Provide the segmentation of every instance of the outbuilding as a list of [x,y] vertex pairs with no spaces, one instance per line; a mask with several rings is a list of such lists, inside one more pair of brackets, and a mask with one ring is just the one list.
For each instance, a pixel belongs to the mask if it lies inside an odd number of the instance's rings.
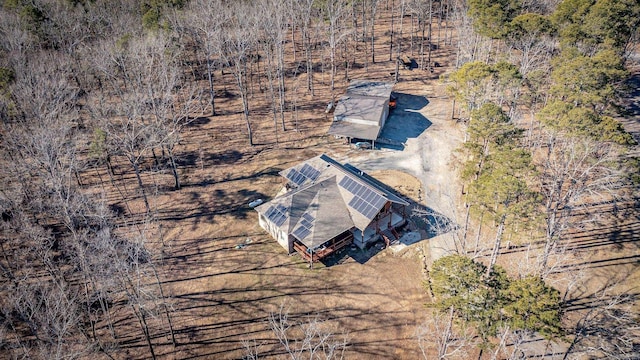
[[361,139],[371,141],[373,146],[375,141],[378,137],[389,115],[389,103],[393,87],[392,83],[376,81],[355,80],[350,82],[345,95],[340,98],[336,104],[333,116],[333,122],[328,132],[330,134],[349,139]]

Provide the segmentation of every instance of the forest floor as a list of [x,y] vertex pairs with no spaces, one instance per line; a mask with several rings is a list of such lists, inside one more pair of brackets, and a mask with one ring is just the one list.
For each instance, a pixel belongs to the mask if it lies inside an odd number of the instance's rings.
[[[185,200],[179,200],[175,194],[166,198],[166,207],[159,203],[158,208],[180,213],[175,206],[182,203],[185,207],[177,226],[165,220],[167,231],[164,237],[171,247],[165,259],[166,277],[170,292],[174,297],[181,358],[201,357],[236,358],[242,356],[242,340],[254,340],[263,355],[276,355],[268,323],[268,315],[283,306],[289,311],[290,320],[302,323],[314,318],[326,320],[332,331],[348,340],[347,359],[406,359],[419,357],[419,349],[414,338],[415,329],[430,313],[424,306],[430,300],[422,284],[422,269],[417,250],[413,248],[396,253],[376,247],[366,251],[351,250],[328,265],[311,268],[297,256],[289,256],[257,225],[257,215],[245,205],[250,201],[259,198],[266,200],[274,196],[283,182],[276,172],[303,160],[325,152],[340,161],[350,162],[423,204],[429,191],[417,179],[423,180],[422,156],[426,153],[417,137],[408,141],[405,150],[358,151],[325,134],[331,120],[323,117],[321,100],[317,106],[302,114],[306,118],[297,124],[298,131],[293,130],[280,136],[292,136],[290,142],[273,146],[257,146],[255,155],[235,154],[233,161],[215,166],[209,174],[214,179],[202,187],[181,190]],[[398,91],[411,96],[431,98],[434,94],[420,81],[399,82]],[[384,165],[400,159],[409,161],[409,168]],[[194,205],[207,214],[187,215]],[[393,63],[387,62],[377,66],[392,68]],[[394,169],[403,171],[415,177],[390,171]],[[221,181],[216,179],[228,172],[227,178]],[[238,244],[246,244],[242,249],[234,249]],[[433,125],[421,135],[437,128]],[[450,148],[454,147],[459,138],[451,142]],[[230,175],[242,169],[244,174]],[[439,120],[429,120],[440,125]]]
[[[160,276],[171,301],[177,344],[175,349],[161,329],[167,329],[159,320],[153,341],[160,357],[172,359],[216,358],[225,359],[242,358],[247,341],[264,357],[283,355],[269,327],[269,315],[284,306],[291,322],[303,324],[314,319],[326,320],[325,327],[348,341],[345,359],[418,359],[421,355],[414,335],[417,326],[431,314],[425,306],[430,300],[423,286],[421,250],[438,257],[452,246],[447,233],[396,251],[375,247],[368,251],[348,250],[328,264],[309,269],[308,264],[296,255],[290,256],[258,225],[257,214],[247,204],[256,199],[270,200],[284,184],[278,172],[303,160],[325,153],[339,161],[348,162],[373,175],[415,201],[455,221],[461,219],[461,185],[456,181],[454,151],[463,140],[463,128],[451,116],[451,103],[437,77],[452,69],[454,49],[441,45],[434,53],[434,60],[442,65],[432,73],[418,69],[403,70],[395,90],[400,95],[398,107],[393,113],[383,135],[404,144],[397,149],[383,145],[379,150],[359,151],[326,134],[332,118],[323,112],[331,97],[327,89],[329,74],[315,73],[316,90],[313,97],[307,90],[304,74],[290,85],[289,94],[296,94],[297,112],[287,114],[285,132],[275,124],[268,105],[268,96],[257,83],[250,94],[252,126],[255,146],[249,146],[239,98],[230,75],[218,75],[217,116],[202,116],[192,122],[178,151],[183,189],[171,191],[171,172],[145,171],[144,180],[151,194],[151,206],[160,226],[158,239],[152,243],[162,255]],[[628,290],[638,278],[638,223],[627,219],[622,230],[612,225],[609,233],[589,229],[577,238],[584,246],[581,260],[565,269],[585,269],[599,276],[616,273],[629,275],[621,286]],[[106,189],[111,205],[129,218],[123,225],[140,227],[144,207],[136,189],[134,176],[122,158],[114,169],[127,186]],[[356,64],[347,76],[339,75],[337,94],[342,94],[350,78],[393,81],[395,62],[380,54],[375,64]],[[131,328],[119,327],[128,358],[145,358],[146,350],[142,335],[123,309],[120,321],[132,323]],[[526,249],[517,247],[502,254],[499,262],[506,267],[521,263],[522,258],[530,255]],[[597,286],[585,285],[582,296],[571,295],[577,312],[597,296]],[[377,49],[388,51],[388,44],[381,39]],[[622,242],[610,241],[617,230]],[[389,25],[382,19],[379,31]]]
[[[416,328],[431,312],[423,306],[430,301],[422,282],[422,267],[416,246],[397,252],[375,247],[368,250],[350,250],[326,266],[321,264],[312,269],[298,256],[290,256],[258,225],[256,212],[247,205],[257,198],[267,200],[276,195],[283,183],[279,171],[323,152],[339,160],[365,166],[367,171],[420,203],[425,203],[434,185],[423,187],[418,179],[428,174],[422,170],[421,157],[429,153],[418,137],[407,139],[405,150],[358,151],[325,133],[333,120],[323,111],[331,95],[326,91],[328,76],[317,72],[315,96],[306,91],[303,74],[299,84],[290,85],[299,92],[297,117],[287,116],[287,131],[276,131],[267,103],[267,95],[254,86],[251,115],[255,146],[249,146],[238,96],[234,95],[231,79],[219,79],[221,97],[217,99],[217,116],[201,116],[185,132],[180,154],[180,170],[184,185],[180,191],[173,191],[166,185],[171,183],[170,173],[147,172],[144,179],[153,194],[151,200],[153,211],[161,226],[162,235],[156,246],[162,253],[160,272],[166,292],[171,295],[174,325],[178,347],[174,350],[167,336],[156,336],[153,340],[160,354],[169,358],[241,358],[244,352],[243,341],[250,340],[263,356],[280,356],[267,317],[282,306],[288,311],[290,321],[303,324],[314,318],[327,321],[323,324],[348,341],[346,357],[350,359],[414,359],[420,356],[414,333]],[[433,58],[444,65],[433,73],[417,69],[401,70],[401,77],[396,89],[406,99],[419,100],[426,118],[437,103],[439,112],[450,105],[434,87],[439,75],[448,70],[451,50],[439,50]],[[123,161],[115,169],[130,184],[120,191],[135,199],[126,203],[117,200],[116,191],[111,191],[113,205],[134,218],[143,212],[143,205],[135,187],[134,180]],[[392,81],[396,63],[385,58],[367,66],[356,64],[348,77]],[[128,356],[144,358],[146,349],[140,333],[126,331],[118,336],[130,339],[124,343]],[[371,166],[375,158],[393,161],[405,158],[415,162],[408,168]],[[442,127],[441,132],[445,133],[444,120],[424,120],[436,124],[424,130],[421,136]],[[442,158],[462,139],[451,136],[451,144],[441,150]],[[337,94],[342,94],[348,82],[341,76]],[[433,173],[450,170],[446,167],[432,169]],[[456,122],[446,120],[454,129]],[[411,175],[391,171],[402,170]],[[162,333],[160,323],[156,334]]]

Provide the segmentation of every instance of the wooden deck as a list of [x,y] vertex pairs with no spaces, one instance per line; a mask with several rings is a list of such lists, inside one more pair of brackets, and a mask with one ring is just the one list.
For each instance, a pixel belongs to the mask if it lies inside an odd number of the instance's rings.
[[307,250],[308,250],[306,246],[296,241],[293,245],[294,249],[307,261],[319,262],[324,258],[349,245],[353,240],[353,236],[351,232],[347,231],[326,243],[325,246],[318,249],[313,253],[313,257]]
[[378,229],[378,233],[380,234],[386,245],[386,247],[388,247],[395,242],[400,239],[400,235],[397,230],[398,229],[402,228],[406,223],[406,219],[404,219],[401,223],[395,226],[389,227],[386,229]]

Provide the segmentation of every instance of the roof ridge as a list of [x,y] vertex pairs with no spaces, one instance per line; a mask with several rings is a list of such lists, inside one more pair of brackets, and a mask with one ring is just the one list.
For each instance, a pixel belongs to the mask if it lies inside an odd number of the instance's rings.
[[[330,163],[339,170],[348,175],[351,175],[350,178],[357,180],[361,183],[363,183],[377,192],[377,193],[394,202],[409,205],[406,201],[391,191],[384,188],[386,185],[380,182],[365,172],[349,164],[343,165],[338,162],[327,155],[323,153],[320,157],[321,159]],[[361,173],[358,174],[356,170]]]
[[356,169],[361,173],[359,174],[336,161],[325,154],[321,154],[320,158],[326,161],[330,161],[332,165],[336,166],[340,170],[345,173],[353,176],[358,180],[373,188],[380,195],[386,196],[388,192],[381,188],[376,184],[363,177],[365,172],[354,167]]

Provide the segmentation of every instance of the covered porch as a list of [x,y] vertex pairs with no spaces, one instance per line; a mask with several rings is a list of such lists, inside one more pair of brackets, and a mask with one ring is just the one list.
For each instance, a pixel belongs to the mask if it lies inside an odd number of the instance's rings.
[[324,243],[314,248],[310,248],[301,241],[294,239],[293,244],[294,250],[302,256],[307,261],[312,265],[314,262],[318,262],[334,253],[351,244],[354,238],[351,231],[346,231]]
[[399,206],[386,206],[367,227],[364,232],[359,229],[355,228],[352,230],[354,239],[354,244],[362,249],[366,247],[366,245],[374,242],[381,238],[384,240],[387,246],[400,237],[396,230],[406,224],[406,212],[404,204]]

